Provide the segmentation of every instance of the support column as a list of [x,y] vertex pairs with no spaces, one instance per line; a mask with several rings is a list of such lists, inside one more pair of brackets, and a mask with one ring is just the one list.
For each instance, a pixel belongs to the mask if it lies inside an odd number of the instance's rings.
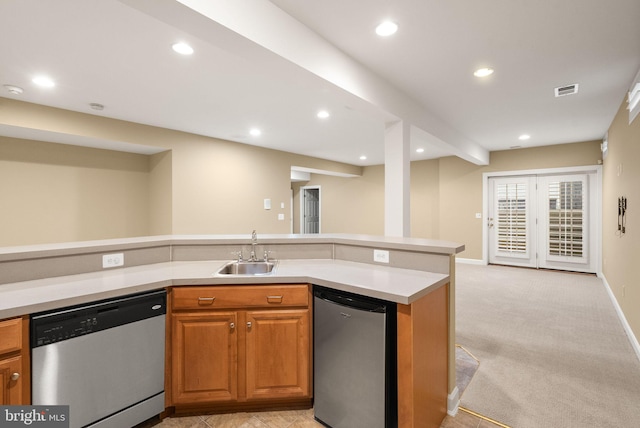
[[387,125],[385,132],[385,236],[410,237],[410,125],[404,120]]

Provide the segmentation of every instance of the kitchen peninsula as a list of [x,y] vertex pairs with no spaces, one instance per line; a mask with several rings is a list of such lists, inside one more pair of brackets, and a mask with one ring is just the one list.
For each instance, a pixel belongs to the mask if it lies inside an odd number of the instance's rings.
[[[446,414],[455,384],[453,302],[456,254],[464,250],[464,245],[443,241],[340,234],[323,235],[260,235],[257,254],[265,254],[277,261],[276,269],[268,275],[243,276],[215,274],[219,268],[242,251],[248,256],[251,243],[249,235],[163,236],[5,248],[0,249],[0,320],[26,316],[32,313],[144,291],[185,286],[227,286],[285,284],[314,284],[398,303],[398,427],[437,426]],[[122,255],[124,265],[103,269],[103,263],[110,263],[104,258],[114,254]]]

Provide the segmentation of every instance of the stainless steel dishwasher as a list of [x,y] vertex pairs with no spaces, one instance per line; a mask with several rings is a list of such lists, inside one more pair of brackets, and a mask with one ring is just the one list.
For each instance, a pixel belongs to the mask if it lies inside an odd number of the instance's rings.
[[366,297],[314,285],[314,416],[320,422],[332,428],[393,428],[397,426],[396,303]]
[[90,427],[111,428],[131,427],[164,411],[164,375],[166,292],[163,290],[127,296],[31,315],[32,378],[32,405],[69,405],[70,428]]

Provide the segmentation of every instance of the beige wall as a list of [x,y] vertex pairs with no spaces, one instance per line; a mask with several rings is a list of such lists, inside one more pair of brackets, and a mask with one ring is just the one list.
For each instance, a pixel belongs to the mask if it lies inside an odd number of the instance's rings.
[[[34,147],[26,156],[21,148],[28,143],[21,139],[5,144],[1,154],[3,184],[19,182],[18,186],[8,187],[12,209],[0,226],[0,245],[15,245],[163,234],[249,234],[254,228],[260,233],[288,233],[290,229],[291,194],[290,171],[292,166],[323,169],[352,174],[361,174],[360,167],[241,144],[180,132],[0,98],[0,125],[31,128],[75,136],[152,146],[164,152],[151,156],[140,155],[39,142],[28,142]],[[65,208],[58,214],[43,218],[44,212],[36,216],[33,211],[35,199]],[[37,198],[32,198],[21,189],[29,184]],[[272,210],[263,209],[264,199],[271,199]],[[63,154],[55,155],[61,148],[65,147]],[[284,214],[284,220],[278,220],[278,214]],[[133,168],[131,159],[139,161]],[[74,158],[73,166],[66,165]]]
[[439,174],[440,174],[440,160],[426,160],[411,163],[410,180],[410,220],[411,237],[440,239],[440,207],[441,203],[440,184]]
[[[638,116],[630,126],[628,122],[628,113],[626,100],[621,106],[608,132],[608,156],[604,161],[603,176],[603,273],[636,337],[640,338],[640,264],[640,208],[640,120]],[[623,236],[617,229],[617,199],[624,195],[628,201],[627,224],[626,232]]]
[[149,235],[163,235],[172,233],[173,206],[172,189],[172,151],[166,151],[150,156],[149,160]]
[[[12,181],[26,183],[38,176],[49,177],[46,184],[56,183],[57,192],[47,192],[43,182],[33,185],[51,205],[59,202],[68,211],[74,205],[79,207],[72,213],[64,211],[47,223],[34,216],[32,202],[14,187],[8,190],[12,196],[12,214],[5,214],[3,245],[67,241],[151,234],[206,234],[210,233],[247,234],[254,228],[260,233],[288,233],[290,229],[291,196],[290,169],[293,165],[362,175],[355,179],[313,174],[309,182],[294,185],[294,232],[299,231],[299,186],[320,184],[322,196],[322,231],[384,235],[384,166],[358,167],[185,133],[56,109],[0,98],[0,122],[12,126],[27,126],[54,132],[154,146],[166,151],[153,156],[131,155],[115,152],[33,142],[32,159],[19,163],[9,158],[19,156],[20,139],[6,145],[0,160],[12,163],[1,172]],[[475,213],[482,211],[482,173],[488,172],[597,164],[600,141],[494,152],[489,166],[478,166],[454,157],[411,163],[411,236],[459,241],[467,246],[462,258],[482,259],[482,220],[475,219]],[[66,154],[57,157],[71,159],[78,157],[73,167],[84,174],[79,182],[67,177],[71,167],[61,165],[48,153],[59,152],[63,146]],[[134,170],[119,158],[139,159]],[[263,210],[263,199],[271,199],[272,210]],[[99,218],[112,211],[112,220],[104,221]],[[110,159],[113,166],[106,167],[100,163]],[[286,220],[278,220],[278,214],[283,214]],[[126,184],[128,176],[133,183]]]
[[[459,257],[482,260],[482,234],[483,220],[474,218],[476,213],[481,213],[483,204],[482,181],[484,173],[592,165],[596,165],[600,157],[600,141],[558,145],[534,148],[492,152],[490,166],[478,166],[456,157],[447,157],[436,160],[411,162],[411,237],[441,239],[465,243],[466,249]],[[362,177],[350,178],[331,177],[312,174],[311,181],[294,185],[295,229],[298,233],[299,187],[321,185],[322,211],[322,232],[338,232],[384,234],[384,166],[364,167]]]
[[307,182],[293,183],[294,203],[294,233],[300,233],[300,188],[304,186],[320,186],[321,210],[321,233],[348,233],[384,235],[384,166],[375,166],[363,168],[361,177],[347,178],[316,174],[311,174],[311,180]]
[[475,218],[475,213],[482,212],[482,178],[484,173],[579,166],[596,165],[601,158],[600,149],[600,141],[546,146],[533,148],[491,152],[489,166],[478,166],[454,157],[440,158],[440,234],[439,238],[465,243],[466,249],[459,257],[474,259],[482,259],[482,234],[483,220]]
[[51,242],[100,239],[146,235],[149,231],[149,161],[147,156],[127,153],[0,137],[0,192],[2,203],[0,211],[0,246],[20,245]]

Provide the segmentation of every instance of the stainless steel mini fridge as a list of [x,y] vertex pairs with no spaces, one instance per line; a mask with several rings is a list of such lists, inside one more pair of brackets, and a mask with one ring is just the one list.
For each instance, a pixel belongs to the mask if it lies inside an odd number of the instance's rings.
[[314,285],[314,413],[316,420],[331,428],[397,428],[396,310],[395,303],[344,292]]

